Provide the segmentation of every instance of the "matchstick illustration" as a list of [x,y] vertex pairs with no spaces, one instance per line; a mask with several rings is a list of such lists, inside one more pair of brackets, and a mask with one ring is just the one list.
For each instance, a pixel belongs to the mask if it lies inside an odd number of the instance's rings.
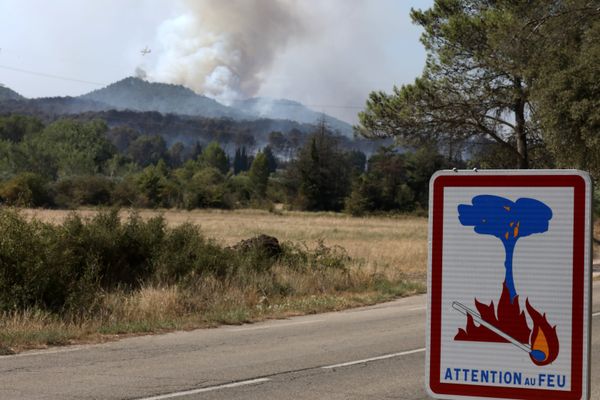
[[483,319],[478,313],[459,302],[454,301],[451,306],[457,311],[466,316],[470,314],[474,321],[487,328],[520,349],[528,353],[533,358],[539,361],[545,360],[547,356],[542,350],[534,350],[529,346],[522,343]]

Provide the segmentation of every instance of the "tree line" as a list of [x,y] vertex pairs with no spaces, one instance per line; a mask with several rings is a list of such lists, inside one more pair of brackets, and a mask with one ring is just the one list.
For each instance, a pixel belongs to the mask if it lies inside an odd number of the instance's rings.
[[423,147],[416,151],[400,151],[392,146],[383,147],[369,158],[364,153],[339,146],[339,137],[331,133],[323,122],[311,133],[298,138],[298,148],[288,144],[290,139],[278,132],[272,132],[270,144],[253,153],[244,146],[237,148],[230,156],[217,141],[203,146],[198,143],[188,146],[178,142],[168,147],[161,136],[144,135],[124,125],[110,129],[102,120],[84,121],[61,119],[46,125],[35,117],[18,115],[0,117],[0,202],[17,206],[74,208],[87,205],[111,205],[124,207],[225,208],[254,207],[273,208],[275,204],[283,204],[292,209],[316,211],[345,211],[356,214],[421,210],[427,207],[428,177],[436,170],[446,166],[446,161],[434,147]]

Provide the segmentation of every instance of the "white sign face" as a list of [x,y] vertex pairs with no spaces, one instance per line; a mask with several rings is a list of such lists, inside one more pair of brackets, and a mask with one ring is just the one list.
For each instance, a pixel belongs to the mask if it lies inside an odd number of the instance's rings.
[[587,173],[569,170],[519,171],[446,171],[435,174],[431,179],[429,216],[430,236],[428,287],[427,388],[431,397],[444,399],[540,399],[576,400],[589,398],[589,348],[591,264],[590,247],[591,217],[591,185]]

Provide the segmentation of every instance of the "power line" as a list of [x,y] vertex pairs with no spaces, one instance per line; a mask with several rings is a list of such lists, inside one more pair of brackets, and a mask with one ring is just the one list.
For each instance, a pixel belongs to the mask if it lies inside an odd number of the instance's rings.
[[[0,68],[3,69],[32,75],[54,79],[88,84],[98,86],[108,86],[108,83],[103,83],[92,81],[73,78],[57,75],[23,69],[4,65],[0,65]],[[281,103],[277,106],[302,107],[319,108],[352,109],[363,109],[365,106],[349,105],[342,105],[320,104],[284,104]]]
[[3,65],[0,65],[0,68],[7,70],[38,76],[49,78],[75,82],[89,84],[99,86],[105,86],[108,84],[91,81],[73,78],[50,74],[34,71],[17,68]]

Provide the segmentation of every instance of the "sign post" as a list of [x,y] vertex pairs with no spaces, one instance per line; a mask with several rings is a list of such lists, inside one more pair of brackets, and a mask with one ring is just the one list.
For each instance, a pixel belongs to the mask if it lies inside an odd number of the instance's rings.
[[455,171],[436,172],[430,183],[429,226],[428,324],[426,370],[426,385],[430,397],[441,399],[540,399],[577,400],[589,398],[589,364],[591,301],[591,183],[587,173],[573,170],[529,170]]

